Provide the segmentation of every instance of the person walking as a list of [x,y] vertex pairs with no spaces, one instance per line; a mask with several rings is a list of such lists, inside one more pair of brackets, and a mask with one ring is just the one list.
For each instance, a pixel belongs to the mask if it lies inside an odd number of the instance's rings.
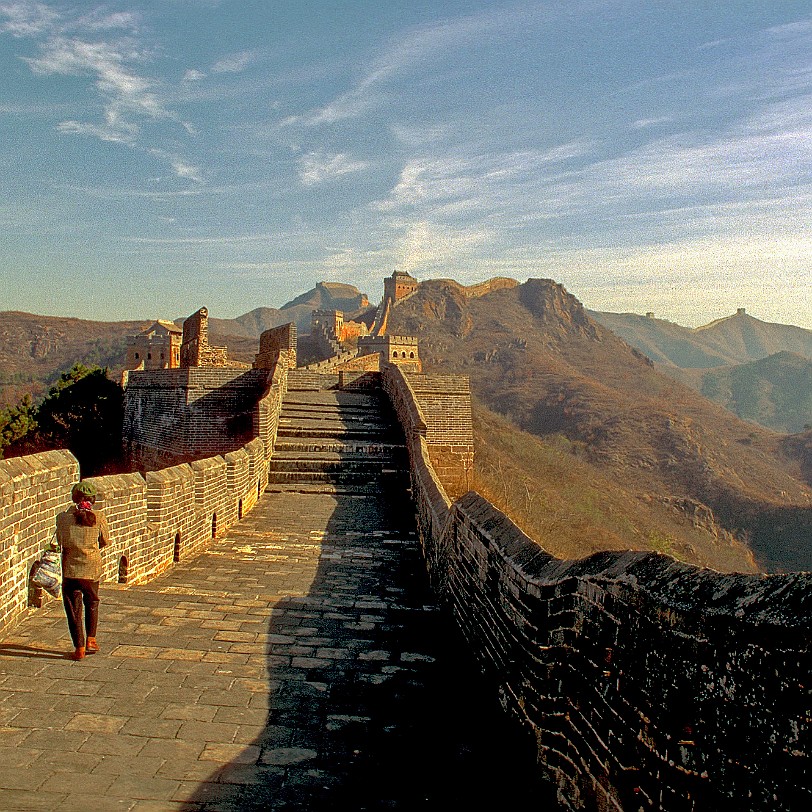
[[102,512],[93,508],[96,498],[96,489],[91,483],[84,481],[73,486],[71,496],[74,503],[69,509],[56,516],[56,537],[62,549],[62,593],[70,633],[75,650],[69,657],[77,661],[100,650],[96,638],[98,622],[99,598],[99,584],[102,573],[102,559],[100,550],[109,543],[108,523]]

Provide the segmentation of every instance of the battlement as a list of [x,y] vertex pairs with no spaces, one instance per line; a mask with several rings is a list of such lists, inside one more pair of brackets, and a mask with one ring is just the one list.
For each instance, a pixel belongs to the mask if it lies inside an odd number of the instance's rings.
[[398,336],[386,334],[387,335],[362,336],[358,338],[358,350],[359,356],[378,354],[381,363],[393,363],[404,367],[414,372],[422,372],[422,364],[419,357],[418,338],[411,336]]

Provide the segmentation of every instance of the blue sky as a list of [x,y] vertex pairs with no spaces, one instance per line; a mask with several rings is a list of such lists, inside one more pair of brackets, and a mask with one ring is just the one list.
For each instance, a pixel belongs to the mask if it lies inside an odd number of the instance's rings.
[[693,327],[744,308],[760,319],[812,326],[812,4],[795,0],[617,0],[541,2],[403,2],[172,0],[116,2],[0,0],[0,264],[3,274],[0,309],[97,319],[176,318],[205,305],[214,317],[232,318],[260,306],[278,306],[323,280],[353,283],[377,301],[384,277],[401,268],[421,279],[449,277],[466,284],[497,276],[554,278],[593,310],[647,312]]

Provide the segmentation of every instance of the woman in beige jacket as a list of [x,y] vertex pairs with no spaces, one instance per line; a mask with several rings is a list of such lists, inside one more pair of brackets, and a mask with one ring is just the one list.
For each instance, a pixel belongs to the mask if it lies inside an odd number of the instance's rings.
[[70,633],[75,650],[69,657],[78,660],[99,650],[96,639],[99,602],[99,584],[102,574],[102,560],[100,550],[109,543],[108,523],[101,511],[92,509],[96,499],[96,489],[90,482],[80,482],[73,487],[71,495],[75,505],[56,517],[56,537],[62,549],[62,594]]

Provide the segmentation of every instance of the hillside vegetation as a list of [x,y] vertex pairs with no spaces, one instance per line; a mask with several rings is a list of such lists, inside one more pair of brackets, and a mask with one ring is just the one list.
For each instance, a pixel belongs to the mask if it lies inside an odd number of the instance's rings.
[[[741,420],[656,369],[654,363],[590,317],[579,302],[553,281],[533,279],[511,290],[500,290],[475,299],[466,298],[455,283],[424,281],[416,294],[393,309],[390,331],[420,336],[425,370],[469,374],[473,391],[483,405],[510,422],[499,424],[528,432],[554,449],[568,443],[567,467],[582,484],[582,493],[611,493],[607,481],[628,495],[626,515],[634,529],[616,520],[620,514],[597,510],[588,524],[581,523],[582,534],[634,549],[659,549],[666,539],[674,553],[688,560],[727,570],[747,570],[752,567],[751,551],[760,566],[772,570],[812,569],[812,493],[802,478],[799,463],[787,457],[780,435]],[[481,475],[486,486],[498,492],[500,478],[488,456],[486,432],[480,432]],[[556,488],[562,477],[556,472],[537,478],[529,467],[525,482],[537,481],[536,494],[524,498],[541,504],[544,493]],[[641,504],[672,520],[652,523],[653,537],[633,515]],[[574,556],[595,548],[593,538],[584,538]],[[509,458],[527,468],[532,461],[518,452]],[[532,532],[545,545],[555,541]],[[493,448],[509,445],[504,436]],[[480,413],[480,425],[488,425],[485,413]]]
[[696,329],[685,328],[667,321],[631,314],[616,314],[588,311],[589,315],[658,364],[663,372],[695,389],[740,417],[778,431],[799,432],[812,421],[812,331],[793,326],[763,322],[742,312]]

